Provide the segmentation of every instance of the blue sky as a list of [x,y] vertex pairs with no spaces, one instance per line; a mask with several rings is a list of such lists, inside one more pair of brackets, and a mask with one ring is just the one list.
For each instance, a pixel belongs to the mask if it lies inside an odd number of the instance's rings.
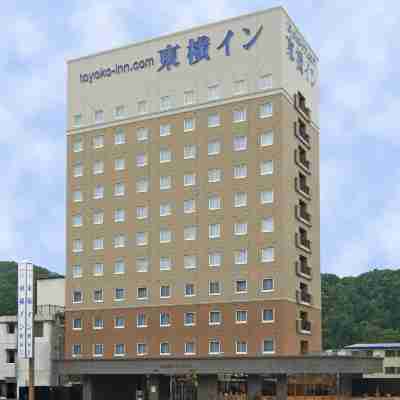
[[347,275],[359,274],[375,267],[396,267],[400,265],[400,163],[400,132],[397,118],[400,112],[400,85],[398,77],[400,56],[400,2],[393,0],[378,1],[362,0],[289,0],[280,2],[269,0],[153,0],[145,3],[134,0],[67,0],[55,2],[50,0],[19,0],[3,4],[0,17],[1,49],[0,68],[2,83],[0,101],[0,144],[2,151],[0,163],[3,190],[0,199],[0,260],[31,259],[36,263],[61,272],[65,271],[65,101],[66,73],[65,60],[86,54],[213,21],[279,5],[285,6],[320,58],[321,102],[321,271]]

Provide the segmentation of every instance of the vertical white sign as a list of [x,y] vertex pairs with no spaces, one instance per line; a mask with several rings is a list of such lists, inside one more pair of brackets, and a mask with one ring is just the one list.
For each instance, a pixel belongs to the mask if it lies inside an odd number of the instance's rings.
[[33,291],[33,264],[25,262],[18,265],[18,354],[20,358],[32,358],[33,354]]

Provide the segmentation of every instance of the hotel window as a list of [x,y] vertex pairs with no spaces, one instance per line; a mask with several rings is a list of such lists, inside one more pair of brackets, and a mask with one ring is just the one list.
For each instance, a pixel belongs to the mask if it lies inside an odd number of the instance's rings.
[[171,354],[170,350],[170,346],[168,342],[161,342],[160,345],[160,355],[169,355]]
[[73,319],[73,330],[82,330],[82,320],[80,319]]
[[208,142],[208,155],[211,156],[220,154],[221,150],[221,142],[218,140],[215,140]]
[[219,311],[211,311],[209,314],[209,325],[220,325],[221,323],[221,312]]
[[274,283],[273,279],[269,278],[264,278],[262,281],[262,287],[261,291],[264,292],[269,292],[274,290]]
[[247,205],[247,193],[243,192],[235,192],[234,195],[234,207],[246,207]]
[[242,94],[247,92],[247,85],[245,80],[238,80],[233,82],[233,92],[235,95]]
[[136,209],[136,218],[140,220],[143,219],[147,219],[148,217],[148,207],[146,206],[137,206]]
[[186,214],[190,214],[195,212],[196,210],[196,203],[194,199],[187,199],[189,200],[184,200],[184,213]]
[[147,344],[145,343],[137,343],[137,355],[146,355],[147,353]]
[[102,303],[104,300],[103,289],[94,289],[93,292],[93,301],[96,303]]
[[248,223],[246,222],[241,222],[239,223],[235,223],[234,226],[234,235],[236,236],[247,235],[248,231]]
[[220,117],[218,113],[213,113],[215,114],[210,114],[208,117],[208,126],[209,128],[216,127],[220,126]]
[[260,77],[258,81],[258,88],[261,90],[267,90],[272,88],[273,84],[272,80],[272,76],[271,74],[267,74]]
[[73,152],[75,152],[75,153],[83,151],[83,139],[81,138],[77,138],[73,143],[72,148],[73,146]]
[[72,242],[72,252],[75,253],[79,253],[83,251],[83,243],[81,239],[74,239]]
[[78,265],[72,265],[72,277],[76,279],[82,277],[82,270],[81,265],[76,264]]
[[197,238],[197,227],[192,225],[190,226],[185,226],[184,229],[184,240],[190,241],[192,240],[196,240]]
[[271,117],[273,113],[273,108],[272,103],[267,103],[260,105],[259,112],[259,116],[260,118],[264,118]]
[[248,312],[245,310],[237,310],[236,313],[235,322],[239,324],[247,323],[248,319]]
[[160,206],[160,211],[159,213],[161,217],[168,216],[172,214],[172,204],[168,202],[164,203],[161,203]]
[[194,118],[185,118],[184,121],[184,132],[189,132],[194,130],[195,128],[195,122]]
[[193,342],[185,342],[184,347],[184,354],[187,355],[195,355],[196,353],[195,347],[195,343]]
[[222,177],[222,170],[220,169],[214,168],[216,169],[209,169],[208,172],[208,182],[211,183],[216,183],[221,181]]
[[125,220],[125,210],[120,208],[121,209],[118,209],[114,210],[114,222],[118,223],[126,221]]
[[94,114],[95,119],[95,123],[99,123],[104,122],[104,114],[103,110],[96,110]]
[[100,225],[104,223],[104,212],[102,211],[95,211],[93,214],[93,224],[98,225]]
[[114,144],[117,145],[125,144],[126,140],[125,133],[123,129],[124,128],[116,128],[114,136]]
[[162,96],[160,99],[160,109],[161,111],[165,111],[171,109],[172,107],[172,100],[170,96]]
[[125,115],[125,106],[123,105],[118,105],[120,106],[116,106],[114,112],[114,118],[119,119],[119,118],[123,118]]
[[219,91],[219,84],[208,85],[208,100],[211,101],[219,99],[220,96]]
[[274,199],[274,194],[272,190],[266,190],[260,192],[260,203],[263,204],[269,204],[273,203]]
[[161,271],[167,271],[171,270],[172,266],[172,258],[170,257],[162,256],[161,255],[159,264],[160,270]]
[[208,197],[208,209],[211,210],[217,210],[221,209],[222,205],[221,207],[222,202],[221,197],[215,195]]
[[96,149],[103,148],[104,146],[104,135],[100,134],[102,135],[95,135],[93,138],[93,148]]
[[184,255],[184,268],[187,269],[196,269],[197,267],[197,256],[193,255]]
[[123,301],[125,298],[125,289],[123,288],[115,288],[114,293],[114,300],[117,301]]
[[149,191],[149,179],[146,177],[139,177],[136,183],[136,192],[139,193],[145,193]]
[[195,94],[194,90],[188,90],[184,92],[184,105],[190,105],[195,103]]
[[114,170],[116,171],[120,171],[125,169],[125,159],[121,158],[114,160]]
[[263,354],[272,354],[275,352],[274,347],[274,340],[271,338],[267,339],[266,338],[263,342],[263,345],[262,350]]
[[76,178],[83,176],[83,166],[82,162],[78,162],[74,165],[73,170],[73,176]]
[[209,341],[209,354],[212,355],[217,354],[221,354],[221,345],[220,341],[216,339],[213,339]]
[[92,171],[94,175],[104,174],[104,162],[100,160],[96,160],[93,165],[93,169]]
[[208,228],[209,232],[209,239],[213,239],[220,238],[221,236],[221,225],[219,224],[209,224]]
[[104,238],[97,238],[93,240],[93,250],[103,250],[104,248]]
[[265,233],[269,233],[274,231],[274,222],[273,217],[265,217],[267,218],[263,218],[261,222],[261,231]]
[[160,127],[160,135],[161,137],[165,136],[169,136],[171,133],[171,124],[161,124]]
[[125,344],[116,344],[114,348],[114,356],[118,357],[119,356],[125,356]]
[[236,151],[243,151],[247,150],[247,136],[237,135],[233,137],[233,150]]
[[191,297],[195,296],[195,287],[193,283],[186,283],[185,285],[184,296],[187,297]]
[[82,347],[81,349],[81,344],[73,344],[72,349],[72,355],[73,357],[77,357],[81,355],[81,353]]
[[118,197],[120,196],[124,196],[125,194],[125,184],[121,182],[117,182],[119,183],[114,184],[114,196]]
[[104,354],[104,344],[95,344],[94,347],[94,357],[102,357]]
[[185,187],[189,186],[193,186],[196,185],[196,174],[194,173],[187,173],[189,174],[184,174],[184,185]]
[[222,262],[222,253],[220,252],[210,252],[208,255],[208,262],[210,267],[217,267],[221,266]]
[[171,189],[172,185],[172,177],[170,176],[160,176],[160,190],[167,190]]
[[267,160],[269,161],[261,161],[260,164],[260,175],[269,175],[273,174],[273,161],[271,160]]
[[262,312],[262,322],[265,323],[269,323],[274,321],[274,313],[273,309],[263,309]]
[[74,289],[73,291],[72,298],[72,303],[74,304],[78,304],[83,302],[83,294],[82,290],[78,289]]
[[236,354],[247,354],[247,342],[243,341],[236,341]]
[[261,249],[261,261],[262,263],[273,262],[274,260],[274,248],[272,247],[268,247],[270,248],[265,248]]
[[242,179],[247,178],[247,165],[245,164],[240,164],[233,167],[233,178],[236,179]]
[[115,234],[113,238],[113,244],[114,248],[122,248],[126,246],[126,238],[124,234]]
[[139,272],[148,272],[149,265],[149,261],[148,257],[137,257],[136,260],[136,271]]
[[144,100],[137,102],[137,108],[138,114],[146,114],[147,112],[147,102]]
[[248,251],[245,247],[244,249],[239,249],[234,251],[234,264],[237,265],[243,265],[248,263]]
[[171,324],[170,318],[170,314],[166,312],[161,312],[160,315],[160,327],[169,327]]
[[136,245],[139,246],[146,246],[148,243],[148,233],[146,232],[137,232],[136,235]]
[[167,229],[161,229],[159,234],[160,238],[160,243],[168,243],[172,241],[172,231]]
[[170,298],[171,296],[171,290],[169,285],[162,285],[160,288],[160,298]]
[[187,312],[185,313],[184,314],[184,326],[195,326],[196,324],[195,314],[196,315],[194,312]]
[[114,266],[114,274],[121,275],[125,273],[125,261],[124,263],[123,259],[119,259],[115,261]]
[[239,294],[242,293],[247,293],[248,289],[247,284],[247,280],[237,280],[235,284],[235,292]]
[[103,276],[104,274],[104,264],[102,263],[95,263],[93,269],[93,275],[96,276]]
[[220,295],[221,293],[220,282],[218,281],[210,281],[209,284],[209,294],[210,296],[215,295]]
[[82,216],[81,214],[77,214],[72,217],[72,226],[74,227],[78,227],[82,226]]
[[148,158],[146,153],[140,153],[136,155],[136,166],[139,167],[143,167],[147,165],[148,165]]
[[246,121],[246,109],[244,108],[240,109],[235,109],[233,112],[233,122],[236,123],[242,122]]
[[104,328],[104,321],[103,319],[95,318],[93,324],[93,329],[96,330],[100,330]]
[[99,184],[97,185],[96,185],[93,191],[93,199],[103,199],[104,197],[104,186]]
[[271,130],[264,133],[259,136],[259,143],[260,147],[265,147],[273,145],[274,137],[273,131]]
[[148,289],[145,287],[139,287],[137,290],[137,299],[141,299],[141,300],[149,298],[148,297]]
[[77,127],[80,126],[81,126],[82,122],[82,114],[77,114],[73,116],[73,126]]
[[148,142],[150,134],[149,133],[149,129],[147,128],[141,127],[143,128],[138,128],[136,131],[136,136],[137,142],[141,143]]
[[159,159],[160,163],[164,163],[171,162],[172,158],[172,153],[170,150],[166,149],[161,149],[159,155]]
[[142,312],[139,312],[137,315],[136,320],[136,324],[137,328],[142,328],[147,327],[147,323],[146,314]]
[[196,159],[197,155],[197,151],[196,145],[185,145],[184,148],[184,159]]
[[78,190],[73,192],[73,197],[72,195],[73,202],[82,202],[83,200],[83,196],[81,191]]

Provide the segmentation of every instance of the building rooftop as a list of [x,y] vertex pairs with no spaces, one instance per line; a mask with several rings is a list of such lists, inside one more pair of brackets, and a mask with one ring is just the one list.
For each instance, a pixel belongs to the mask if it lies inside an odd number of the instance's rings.
[[400,349],[400,342],[396,342],[398,343],[380,343],[360,344],[355,344],[348,346],[345,347],[345,349],[355,349],[353,350],[362,349]]

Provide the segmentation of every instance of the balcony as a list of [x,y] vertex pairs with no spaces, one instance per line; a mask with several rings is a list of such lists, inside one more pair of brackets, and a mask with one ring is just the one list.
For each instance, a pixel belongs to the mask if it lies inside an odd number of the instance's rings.
[[312,242],[308,239],[302,235],[298,234],[300,233],[295,233],[295,242],[297,246],[298,247],[303,250],[309,253],[311,253],[311,248]]
[[296,218],[308,226],[312,226],[311,219],[311,214],[307,212],[306,208],[298,205],[295,205],[295,214]]
[[305,263],[306,262],[296,261],[295,264],[295,268],[297,275],[303,278],[310,280],[312,279],[312,268]]
[[310,121],[311,117],[311,111],[306,105],[306,100],[304,96],[299,92],[298,93],[294,95],[294,99],[295,109],[308,121]]
[[294,133],[297,138],[308,148],[312,147],[311,146],[311,141],[310,136],[311,135],[307,134],[306,127],[305,123],[303,122],[299,119],[298,122],[294,122]]
[[298,192],[306,198],[309,199],[311,199],[311,188],[305,183],[301,182],[301,181],[297,176],[295,179],[295,188],[297,192]]
[[296,292],[297,302],[300,304],[307,305],[311,305],[312,303],[312,295],[305,290],[299,290]]
[[294,152],[295,163],[303,170],[308,174],[311,174],[311,163],[310,161],[306,159],[305,151],[303,152],[298,149],[297,148]]
[[298,319],[297,322],[297,329],[298,333],[303,334],[311,334],[311,321],[310,321],[303,319]]

